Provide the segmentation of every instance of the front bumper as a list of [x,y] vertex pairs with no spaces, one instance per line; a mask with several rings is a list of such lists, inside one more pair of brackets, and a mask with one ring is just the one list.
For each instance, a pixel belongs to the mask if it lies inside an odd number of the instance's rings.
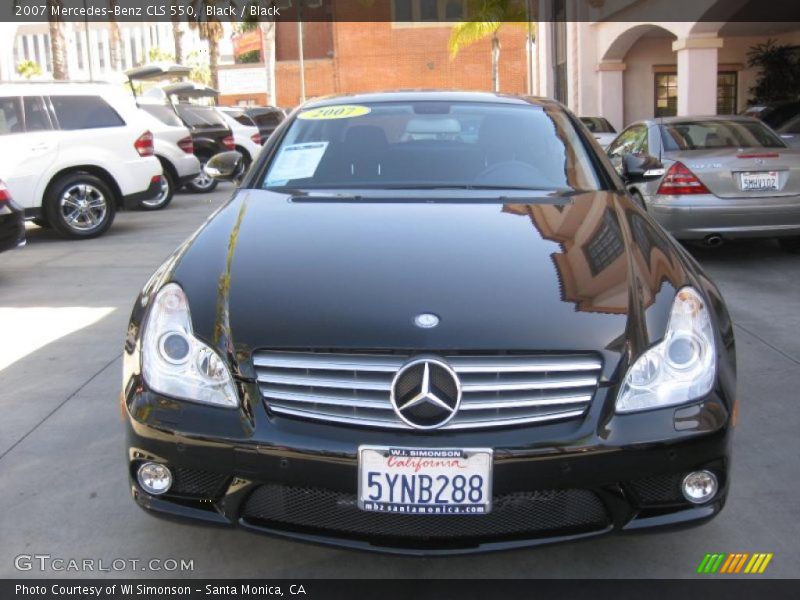
[[646,199],[647,209],[657,222],[678,239],[702,239],[713,234],[728,238],[755,238],[796,236],[800,235],[800,196],[748,198],[722,198],[710,194],[706,195],[676,196],[651,196]]
[[[241,527],[265,533],[319,543],[386,552],[416,554],[453,554],[505,549],[576,539],[612,532],[698,524],[715,516],[724,506],[729,481],[730,403],[714,393],[695,405],[621,416],[601,414],[608,390],[601,389],[584,421],[489,431],[421,433],[379,431],[306,422],[269,415],[260,399],[245,390],[244,398],[257,398],[240,412],[179,402],[147,391],[142,383],[128,387],[123,406],[127,422],[129,478],[133,497],[140,506],[157,514]],[[356,505],[358,444],[378,444],[413,447],[494,447],[493,510],[487,515],[404,515],[361,512]],[[687,471],[711,469],[719,478],[720,490],[710,503],[698,507],[683,499],[678,485]],[[175,480],[169,493],[154,498],[141,490],[135,480],[136,468],[144,461],[162,462],[174,470]]]

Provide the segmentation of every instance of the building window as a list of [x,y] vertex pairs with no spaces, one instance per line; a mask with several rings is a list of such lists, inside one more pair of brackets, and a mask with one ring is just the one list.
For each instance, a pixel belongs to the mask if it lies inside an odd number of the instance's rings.
[[737,98],[738,76],[737,71],[727,71],[718,73],[717,90],[717,114],[722,115],[733,115],[737,113]]
[[393,5],[393,19],[397,21],[401,21],[405,22],[413,20],[413,15],[412,0],[394,0]]
[[106,69],[105,55],[104,42],[102,38],[97,39],[97,51],[98,65],[100,69]]
[[675,116],[677,113],[677,73],[673,72],[669,73],[655,73],[655,105],[654,116],[659,117]]
[[466,0],[392,0],[392,13],[393,21],[406,22],[420,21],[427,22],[432,22],[446,20],[455,21],[463,19],[465,14]]
[[553,53],[554,75],[554,95],[557,100],[565,104],[568,100],[567,46],[566,11],[566,0],[553,0]]
[[597,230],[589,241],[583,248],[592,276],[596,276],[608,267],[623,254],[624,249],[621,232],[617,221],[611,210],[607,209]]
[[76,47],[76,53],[77,65],[79,69],[84,69],[83,41],[82,36],[79,34],[74,36]]
[[49,33],[44,35],[45,59],[45,66],[44,70],[50,73],[52,62],[52,52]]
[[[678,77],[676,72],[655,73],[655,103],[654,116],[659,117],[675,116],[677,112]],[[732,115],[737,113],[737,99],[738,75],[736,71],[718,72],[717,81],[717,114],[724,115]]]
[[463,19],[464,15],[464,2],[461,0],[448,0],[444,3],[445,9],[445,18],[449,20],[458,20]]
[[434,21],[438,20],[438,11],[437,0],[419,0],[420,10],[420,20],[425,21]]

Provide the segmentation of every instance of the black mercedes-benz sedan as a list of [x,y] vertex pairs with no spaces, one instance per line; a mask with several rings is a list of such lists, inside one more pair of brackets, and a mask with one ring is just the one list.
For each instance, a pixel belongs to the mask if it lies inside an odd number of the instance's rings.
[[[156,271],[135,302],[125,342],[122,408],[127,426],[127,467],[134,501],[153,513],[232,525],[276,535],[355,548],[417,554],[457,553],[511,548],[622,531],[702,523],[722,510],[729,487],[730,443],[736,413],[734,331],[720,293],[695,261],[627,195],[624,184],[579,119],[551,100],[466,92],[396,92],[325,98],[300,106],[282,123],[244,177],[236,153],[219,154],[207,165],[210,175],[240,181],[236,193]],[[664,175],[655,160],[626,155],[622,171],[628,181]]]

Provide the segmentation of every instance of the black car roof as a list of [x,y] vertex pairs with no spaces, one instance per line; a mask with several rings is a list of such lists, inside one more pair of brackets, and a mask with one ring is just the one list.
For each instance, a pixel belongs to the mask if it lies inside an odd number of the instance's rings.
[[368,103],[402,101],[433,101],[490,103],[517,105],[531,105],[554,107],[560,107],[559,102],[546,98],[484,92],[428,90],[400,90],[396,91],[377,92],[327,96],[309,100],[303,105],[304,109],[315,108],[345,103]]

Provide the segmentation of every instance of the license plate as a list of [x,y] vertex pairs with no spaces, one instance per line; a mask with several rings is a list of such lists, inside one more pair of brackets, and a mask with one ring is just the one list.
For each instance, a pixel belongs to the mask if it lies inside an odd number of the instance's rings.
[[771,171],[769,172],[749,172],[741,173],[741,185],[742,191],[773,191],[778,189],[778,171]]
[[359,478],[358,505],[362,511],[409,514],[488,514],[491,508],[493,450],[484,448],[435,448],[412,448],[361,446],[359,450]]

